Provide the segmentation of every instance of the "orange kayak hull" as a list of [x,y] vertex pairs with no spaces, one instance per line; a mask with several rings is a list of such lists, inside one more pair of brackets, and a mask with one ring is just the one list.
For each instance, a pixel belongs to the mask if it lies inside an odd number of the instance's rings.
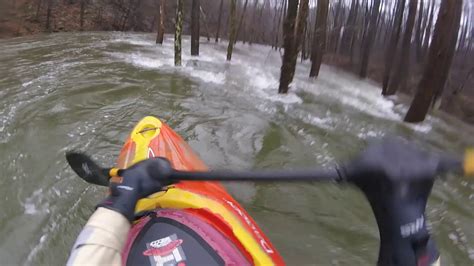
[[[284,260],[256,223],[250,216],[219,182],[197,181],[181,181],[165,189],[165,191],[159,192],[139,201],[136,207],[136,213],[159,209],[178,209],[193,215],[206,222],[234,243],[245,257],[255,265],[284,265]],[[142,119],[135,127],[126,141],[120,153],[117,164],[117,168],[126,168],[142,160],[153,157],[163,157],[168,159],[174,169],[185,171],[206,171],[207,167],[184,140],[168,126],[157,118],[149,116]]]

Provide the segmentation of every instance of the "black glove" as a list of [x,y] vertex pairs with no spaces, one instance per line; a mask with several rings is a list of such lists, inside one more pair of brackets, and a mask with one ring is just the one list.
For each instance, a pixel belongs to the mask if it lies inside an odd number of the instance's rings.
[[163,189],[163,187],[172,183],[168,178],[172,170],[168,161],[162,158],[152,158],[140,162],[127,169],[120,172],[121,176],[110,179],[109,189],[110,187],[110,195],[101,202],[97,207],[103,207],[120,213],[126,217],[131,223],[135,217],[135,208],[137,201]]
[[462,169],[460,160],[448,158],[422,150],[413,143],[394,138],[389,138],[377,143],[372,144],[351,163],[343,168],[346,180],[354,184],[362,190],[370,203],[379,227],[381,242],[378,265],[424,265],[420,262],[433,263],[439,256],[436,246],[427,229],[425,211],[427,200],[430,194],[436,175],[446,170],[457,168]]

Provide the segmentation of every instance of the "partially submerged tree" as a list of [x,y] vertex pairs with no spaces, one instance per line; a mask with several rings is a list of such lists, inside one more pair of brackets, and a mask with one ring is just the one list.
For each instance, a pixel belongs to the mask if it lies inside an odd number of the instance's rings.
[[87,3],[85,2],[88,0],[81,0],[80,5],[80,31],[83,31],[84,27],[84,20],[85,8]]
[[292,77],[291,69],[292,65],[291,63],[294,52],[295,24],[298,8],[298,0],[288,0],[288,5],[286,18],[284,24],[284,45],[283,43],[284,51],[283,60],[281,68],[280,81],[278,93],[287,93],[289,88]]
[[402,43],[399,59],[398,65],[395,71],[387,89],[384,95],[394,95],[407,78],[409,74],[408,70],[409,68],[409,60],[411,44],[412,33],[415,20],[417,5],[417,0],[410,0],[409,5],[409,10],[403,38]]
[[243,22],[245,17],[246,9],[247,11],[248,0],[245,0],[244,6],[242,11],[241,15],[237,29],[235,38],[234,43],[237,41],[242,25]]
[[431,104],[437,95],[440,95],[446,83],[454,54],[457,40],[462,9],[462,0],[442,0],[436,24],[432,42],[429,51],[427,64],[421,80],[418,86],[417,92],[405,117],[405,122],[420,122],[424,120]]
[[297,58],[302,43],[304,30],[308,13],[309,5],[309,0],[300,0],[299,9],[297,17],[297,22],[294,30],[295,34],[294,43],[292,47],[293,51],[292,52],[289,70],[290,75],[289,84],[293,81],[295,70],[296,70]]
[[348,17],[345,24],[342,38],[341,43],[341,50],[343,55],[350,56],[353,45],[353,40],[355,37],[356,30],[355,30],[357,18],[358,9],[359,5],[358,0],[352,0],[352,1]]
[[390,38],[388,45],[385,52],[385,66],[383,79],[382,92],[383,95],[388,95],[387,90],[389,83],[393,65],[395,57],[395,52],[397,50],[402,23],[403,14],[405,6],[405,0],[399,0],[397,3],[395,15]]
[[328,14],[329,0],[318,0],[318,5],[317,12],[314,29],[312,48],[311,59],[312,63],[309,77],[317,77],[319,74],[321,64],[323,55],[326,48],[327,30],[327,20]]
[[175,33],[175,37],[174,44],[175,54],[174,58],[175,66],[181,66],[181,53],[182,35],[183,15],[183,0],[177,0],[176,15]]
[[199,49],[200,27],[200,0],[193,0],[192,2],[191,19],[191,56],[195,56],[199,55]]
[[165,28],[164,28],[165,10],[165,0],[160,0],[159,11],[159,23],[157,37],[156,42],[157,44],[161,44],[163,43],[164,35]]
[[233,48],[236,36],[236,0],[231,0],[230,5],[231,11],[230,9],[229,23],[230,25],[228,45],[227,52],[227,61],[231,61],[233,50]]
[[375,34],[377,29],[377,19],[379,15],[379,12],[381,0],[374,0],[372,8],[370,15],[369,25],[365,34],[364,41],[363,40],[361,59],[359,77],[363,78],[367,77],[367,73],[369,61],[370,56],[373,43],[375,38]]
[[47,4],[47,8],[46,25],[46,29],[47,31],[51,31],[52,30],[51,27],[52,7],[53,9],[53,0],[48,0]]
[[218,16],[217,27],[215,41],[217,43],[219,38],[219,34],[221,23],[222,16],[223,4],[224,0],[221,0],[220,3],[219,12]]

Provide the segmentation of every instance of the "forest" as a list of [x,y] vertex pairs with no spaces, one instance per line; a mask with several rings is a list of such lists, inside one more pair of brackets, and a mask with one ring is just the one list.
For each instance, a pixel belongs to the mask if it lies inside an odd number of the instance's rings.
[[259,44],[270,45],[281,53],[282,59],[280,81],[277,93],[285,94],[290,90],[297,63],[310,60],[311,70],[308,77],[317,79],[321,63],[333,65],[351,72],[363,79],[368,78],[380,84],[380,97],[392,97],[397,94],[411,106],[403,119],[407,122],[422,122],[431,109],[441,109],[467,122],[474,123],[474,49],[473,3],[465,0],[301,0],[218,0],[210,1],[188,0],[44,0],[16,1],[1,1],[0,36],[14,36],[45,32],[76,31],[124,31],[157,32],[157,45],[163,42],[163,34],[175,34],[175,64],[180,66],[181,50],[181,34],[192,35],[191,55],[199,56],[199,41],[219,42],[223,39],[228,41],[227,60],[232,60],[233,46]]

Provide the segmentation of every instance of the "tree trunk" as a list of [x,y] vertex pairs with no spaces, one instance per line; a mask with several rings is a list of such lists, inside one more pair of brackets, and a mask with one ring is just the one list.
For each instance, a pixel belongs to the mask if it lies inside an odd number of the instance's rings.
[[329,0],[318,0],[317,12],[314,29],[312,48],[311,59],[312,63],[309,77],[317,77],[319,74],[322,58],[326,48],[327,21],[328,14]]
[[289,71],[291,75],[289,80],[288,85],[293,81],[295,70],[296,70],[297,58],[299,52],[302,44],[304,30],[307,18],[309,6],[309,0],[300,0],[298,13],[294,33],[295,31],[295,36],[294,43],[292,47],[293,51],[291,58]]
[[85,1],[87,0],[81,0],[80,7],[80,31],[83,31],[84,21],[85,5],[86,4]]
[[51,2],[54,0],[48,0],[47,5],[47,10],[46,25],[46,29],[47,31],[51,31],[51,22],[52,6],[53,3]]
[[[121,31],[125,31],[130,14],[133,8],[134,2],[134,0],[130,0],[129,3],[129,5],[124,16],[123,21],[121,28]],[[139,1],[141,0],[137,0]]]
[[41,9],[42,0],[37,0],[37,5],[35,19],[37,21],[39,21],[39,16]]
[[206,33],[207,41],[210,42],[210,33],[208,23],[207,17],[205,12],[203,11],[202,6],[200,6],[200,10],[202,17],[204,21],[204,25],[206,30]]
[[428,60],[421,80],[418,86],[418,90],[412,102],[405,119],[406,122],[420,122],[424,120],[431,104],[437,95],[441,95],[448,76],[455,50],[460,23],[460,19],[462,11],[462,0],[442,0],[438,17],[435,27],[433,39],[429,51]]
[[422,47],[422,25],[423,17],[424,5],[423,7],[424,0],[420,0],[419,3],[419,8],[417,22],[416,30],[415,35],[416,55],[417,62],[420,62],[422,57],[421,55],[422,51],[421,49]]
[[387,95],[387,90],[390,79],[390,76],[392,71],[393,63],[395,56],[395,51],[397,51],[398,43],[401,30],[402,21],[405,4],[405,0],[400,0],[397,4],[393,27],[391,37],[385,53],[385,67],[384,71],[383,82],[382,95]]
[[236,0],[231,0],[230,7],[231,11],[230,9],[229,24],[230,24],[229,31],[229,36],[227,52],[227,61],[231,61],[233,49],[234,41],[236,37]]
[[258,3],[258,1],[255,1],[254,4],[252,12],[252,17],[250,21],[251,26],[250,29],[249,40],[248,38],[249,45],[251,45],[253,41],[254,37],[255,29],[254,25],[257,11]]
[[341,27],[340,20],[342,9],[342,1],[344,0],[339,0],[336,6],[335,7],[335,11],[333,27],[331,34],[331,43],[330,43],[332,50],[333,53],[337,53],[339,40]]
[[369,25],[365,35],[366,36],[365,41],[363,44],[361,59],[360,70],[359,75],[362,79],[367,77],[367,72],[371,51],[373,43],[375,38],[375,34],[377,25],[377,20],[379,13],[380,4],[381,0],[374,0],[373,6],[371,12]]
[[280,81],[278,93],[287,93],[291,82],[292,77],[293,73],[291,73],[292,63],[292,59],[294,52],[295,30],[295,22],[297,14],[298,8],[298,0],[288,0],[287,15],[284,24],[284,52],[282,64],[281,68]]
[[305,59],[306,51],[306,46],[307,30],[307,23],[305,23],[303,31],[302,39],[301,44],[301,61],[302,63]]
[[221,23],[222,15],[223,5],[223,1],[225,0],[221,0],[219,10],[217,26],[215,41],[217,43],[219,38],[219,34]]
[[279,46],[280,48],[280,43],[279,38],[282,31],[281,26],[281,22],[284,16],[284,10],[286,10],[288,0],[284,0],[281,4],[278,21],[277,23],[277,27],[275,39],[275,50],[277,50]]
[[245,0],[245,1],[242,13],[241,14],[240,20],[238,26],[235,38],[234,43],[236,43],[239,35],[240,31],[245,15],[248,3],[248,0]]
[[163,44],[164,34],[165,29],[164,28],[165,10],[165,0],[160,0],[159,13],[159,24],[156,42],[156,44]]
[[428,25],[426,29],[424,39],[423,46],[422,50],[423,50],[422,55],[422,59],[423,61],[428,52],[429,47],[429,43],[431,36],[431,31],[433,23],[434,16],[434,12],[435,0],[432,0],[431,3],[431,8]]
[[[263,25],[263,14],[266,6],[269,0],[263,0],[263,4],[261,8],[260,9],[259,14],[259,18],[257,24],[258,25]],[[262,27],[258,27],[262,29],[261,32],[260,37],[261,35],[261,42],[265,40],[266,30],[266,29]]]
[[357,16],[358,2],[357,0],[352,0],[351,6],[348,17],[346,21],[343,33],[341,44],[342,54],[348,56],[351,49],[351,45],[355,30]]
[[183,0],[177,0],[176,14],[175,35],[174,45],[175,53],[174,62],[175,60],[175,66],[181,66],[181,44],[182,44],[181,40],[183,20],[183,11],[182,13],[183,7]]
[[410,0],[409,5],[409,10],[403,38],[400,56],[399,55],[400,60],[396,70],[392,79],[391,79],[385,95],[393,95],[399,90],[400,84],[404,84],[407,79],[407,75],[409,75],[409,71],[408,71],[410,63],[409,60],[410,56],[411,40],[416,15],[417,3],[418,0]]
[[200,0],[193,0],[192,2],[191,19],[191,55],[194,56],[198,56],[199,54],[199,49],[200,27]]

